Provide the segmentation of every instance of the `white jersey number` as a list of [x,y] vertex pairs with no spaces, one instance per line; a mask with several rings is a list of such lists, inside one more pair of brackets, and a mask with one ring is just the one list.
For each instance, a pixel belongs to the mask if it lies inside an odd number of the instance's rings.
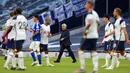
[[25,22],[19,22],[18,24],[20,25],[19,29],[25,29],[27,27],[27,23]]

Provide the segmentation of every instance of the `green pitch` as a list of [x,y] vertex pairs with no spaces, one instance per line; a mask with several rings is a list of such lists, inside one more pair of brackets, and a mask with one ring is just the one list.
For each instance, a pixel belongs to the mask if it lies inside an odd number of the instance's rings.
[[[53,61],[56,59],[54,58],[51,59],[51,63],[55,65],[54,67],[48,67],[45,65],[45,61],[43,57],[43,66],[41,67],[35,67],[37,66],[31,67],[30,64],[32,63],[32,59],[30,58],[25,58],[25,66],[28,68],[24,71],[17,71],[17,70],[15,71],[7,70],[3,68],[4,61],[2,56],[1,58],[0,56],[0,73],[74,73],[75,70],[79,69],[79,61],[76,61],[78,62],[74,64],[70,63],[73,61],[69,58],[65,58],[60,61],[62,62],[58,64],[54,64]],[[99,62],[99,73],[130,73],[130,61],[124,60],[120,60],[121,64],[119,68],[115,68],[115,70],[111,71],[105,70],[102,68],[100,67],[104,64],[104,60],[102,58]],[[86,65],[87,73],[90,73],[92,70],[93,69],[91,59],[87,59],[86,61]]]

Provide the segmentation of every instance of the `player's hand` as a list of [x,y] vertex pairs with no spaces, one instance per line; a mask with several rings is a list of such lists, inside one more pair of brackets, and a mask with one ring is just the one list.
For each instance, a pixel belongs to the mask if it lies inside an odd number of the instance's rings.
[[103,42],[99,44],[102,46],[105,44]]
[[30,39],[31,41],[33,38],[33,36],[31,36]]
[[2,36],[2,43],[5,42],[5,38],[6,37]]
[[83,33],[83,36],[86,36],[87,34],[85,30]]
[[50,33],[49,32],[48,37],[52,37],[52,34]]
[[128,45],[130,45],[130,42],[128,38],[126,41],[127,46]]
[[31,29],[30,32],[34,33],[33,29],[32,31]]
[[62,41],[65,39],[63,38],[59,39]]

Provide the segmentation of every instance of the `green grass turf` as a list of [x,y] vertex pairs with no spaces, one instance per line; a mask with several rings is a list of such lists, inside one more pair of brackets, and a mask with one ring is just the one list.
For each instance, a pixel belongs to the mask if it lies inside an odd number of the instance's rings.
[[[43,66],[41,67],[35,67],[37,66],[31,67],[30,64],[32,63],[32,59],[30,58],[25,58],[25,66],[28,68],[24,71],[17,71],[17,70],[15,71],[7,70],[3,68],[4,61],[3,58],[5,57],[0,57],[0,73],[74,73],[75,70],[79,69],[79,61],[76,62],[78,63],[72,64],[72,60],[69,58],[62,58],[61,63],[57,64],[55,64],[52,62],[56,59],[54,58],[50,59],[51,63],[55,65],[54,67],[48,67],[45,65],[45,61],[44,59],[42,60],[43,64]],[[120,60],[121,64],[119,68],[116,68],[112,71],[105,70],[102,68],[100,67],[104,64],[104,60],[102,59],[100,59],[99,62],[99,73],[130,73],[130,61],[124,60]],[[87,73],[90,73],[92,71],[93,67],[91,60],[92,59],[86,59],[86,67]]]

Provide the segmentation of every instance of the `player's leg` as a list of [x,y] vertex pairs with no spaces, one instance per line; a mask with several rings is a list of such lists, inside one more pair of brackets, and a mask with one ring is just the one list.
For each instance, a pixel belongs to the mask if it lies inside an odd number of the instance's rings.
[[40,49],[40,42],[35,42],[35,47],[37,55],[38,61],[37,67],[38,66],[42,66],[42,62],[41,58],[42,60]]
[[45,57],[46,65],[49,66],[55,66],[51,64],[49,59],[49,55],[48,46],[47,44],[41,44],[40,46],[45,52]]
[[111,57],[111,56],[108,49],[109,43],[110,42],[105,42],[104,45],[104,49],[106,52],[105,63],[106,64],[101,67],[108,67],[109,61]]
[[13,51],[14,47],[13,44],[14,46],[14,40],[8,40],[8,44],[7,45],[9,50],[10,48],[9,55],[8,53],[7,59],[4,65],[5,68],[9,69],[8,66],[11,61],[12,61],[15,51]]
[[88,39],[85,39],[83,38],[80,45],[80,48],[78,48],[78,52],[80,64],[80,69],[74,72],[77,73],[85,73],[86,72],[85,65],[85,54],[84,50],[90,47],[90,43],[87,42],[89,42]]
[[122,41],[121,41],[120,45],[122,45],[120,49],[120,54],[126,58],[126,59],[130,60],[130,54],[129,54],[125,52],[125,48],[124,43],[126,42]]
[[3,53],[5,57],[4,60],[8,59],[7,58],[7,49],[6,51],[7,47],[7,44],[2,44]]
[[76,59],[70,47],[71,46],[67,46],[66,48],[68,51],[73,61],[72,63],[75,63],[76,61]]
[[92,60],[94,68],[92,72],[93,73],[98,73],[98,62],[99,58],[98,54],[96,50],[96,45],[97,39],[91,39],[90,42],[91,40],[90,51],[91,49]]
[[17,70],[23,70],[21,71],[25,70],[24,61],[24,55],[22,51],[22,47],[24,42],[24,40],[18,40],[20,41],[16,41],[16,44],[17,54],[16,54],[18,58],[18,63],[19,69]]
[[30,65],[33,66],[37,64],[35,53],[33,49],[35,48],[35,42],[33,41],[30,45],[29,49],[28,49],[30,53],[33,60],[33,63]]
[[5,60],[6,60],[9,53],[9,51],[8,46],[5,53]]
[[116,41],[116,46],[113,50],[111,54],[112,56],[112,60],[111,64],[108,68],[104,68],[108,70],[113,70],[115,66],[115,64],[116,64],[118,60],[116,59],[118,59],[117,56],[117,50],[119,50],[120,49],[122,45],[121,46],[120,41]]
[[126,53],[125,51],[121,51],[122,55],[128,60],[130,60],[130,54]]
[[14,52],[14,54],[12,60],[12,65],[11,70],[16,70],[16,64],[18,64],[17,61],[18,59],[17,50],[13,50]]
[[9,69],[9,67],[8,67],[10,62],[12,61],[14,55],[13,52],[10,52],[7,57],[7,60],[5,61],[4,68]]

